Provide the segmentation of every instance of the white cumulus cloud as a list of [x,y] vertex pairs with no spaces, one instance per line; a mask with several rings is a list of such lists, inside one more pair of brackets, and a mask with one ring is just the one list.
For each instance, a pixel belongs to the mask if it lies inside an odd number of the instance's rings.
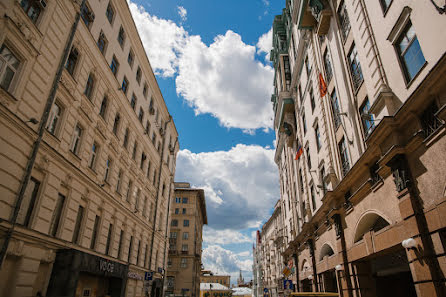
[[144,7],[138,5],[132,2],[129,2],[129,6],[140,36],[152,67],[154,70],[156,75],[160,75],[163,77],[171,77],[176,73],[178,51],[183,47],[187,40],[187,33],[184,28],[169,20],[162,19],[152,15],[145,11]]
[[[150,14],[141,6],[129,1],[129,5],[143,43],[155,73],[163,77],[176,77],[176,91],[194,110],[197,115],[207,113],[217,118],[222,126],[229,128],[238,128],[248,133],[254,133],[256,129],[270,130],[272,126],[272,110],[269,99],[272,90],[273,68],[256,60],[256,52],[265,50],[262,36],[256,46],[262,46],[262,50],[255,46],[244,43],[240,35],[229,30],[223,35],[216,36],[210,45],[203,43],[199,35],[190,35],[184,28],[169,20],[162,19]],[[181,17],[187,18],[187,11],[179,5],[178,12]]]
[[223,274],[227,274],[231,275],[231,279],[235,280],[238,276],[240,268],[244,272],[245,280],[252,278],[252,267],[253,261],[249,259],[247,260],[242,260],[233,252],[218,245],[210,245],[203,250],[202,258],[205,269],[213,271],[214,273]]
[[257,45],[258,51],[257,49],[258,54],[265,53],[267,53],[266,54],[265,58],[268,62],[270,58],[270,53],[272,49],[272,27],[268,32],[263,34],[259,39],[257,43]]
[[[269,215],[269,210],[273,206],[279,195],[277,166],[274,162],[274,150],[255,145],[247,145],[239,144],[227,151],[222,151],[194,153],[186,149],[180,151],[177,158],[176,175],[175,179],[187,181],[197,187],[212,189],[212,193],[219,193],[220,202],[212,198],[212,194],[206,199],[208,223],[214,230],[241,230],[247,228],[259,227],[261,221]],[[205,190],[206,198],[210,190]]]
[[187,10],[182,6],[177,6],[178,12],[178,13],[180,17],[183,22],[187,20]]
[[203,242],[210,244],[220,244],[222,245],[236,243],[236,244],[252,242],[252,239],[238,231],[228,229],[220,230],[216,230],[209,226],[205,226],[203,231]]

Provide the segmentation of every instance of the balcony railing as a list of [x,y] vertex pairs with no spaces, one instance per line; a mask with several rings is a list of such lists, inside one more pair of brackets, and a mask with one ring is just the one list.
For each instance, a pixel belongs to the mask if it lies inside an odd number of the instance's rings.
[[429,137],[431,135],[442,125],[442,121],[436,116],[438,109],[437,104],[433,103],[421,114],[420,119],[423,129],[425,138]]

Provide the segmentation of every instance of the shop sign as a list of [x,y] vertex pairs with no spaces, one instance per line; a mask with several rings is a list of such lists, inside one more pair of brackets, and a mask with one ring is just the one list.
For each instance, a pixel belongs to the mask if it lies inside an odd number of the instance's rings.
[[106,260],[101,259],[100,261],[99,259],[99,271],[103,272],[112,273],[114,272],[114,263],[111,262]]
[[158,271],[159,273],[163,273],[163,268],[162,267],[158,267]]
[[129,271],[128,274],[128,278],[139,280],[143,280],[144,278],[139,274],[138,273]]

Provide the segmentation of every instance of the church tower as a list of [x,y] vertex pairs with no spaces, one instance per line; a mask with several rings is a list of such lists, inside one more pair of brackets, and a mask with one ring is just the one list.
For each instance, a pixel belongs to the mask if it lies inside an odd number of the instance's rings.
[[243,278],[241,268],[240,271],[239,277],[237,281],[238,288],[239,287],[241,286],[244,285],[244,280]]

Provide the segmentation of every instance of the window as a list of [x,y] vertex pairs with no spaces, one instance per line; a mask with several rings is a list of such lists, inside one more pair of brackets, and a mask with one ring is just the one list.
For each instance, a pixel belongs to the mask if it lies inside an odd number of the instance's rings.
[[108,99],[105,95],[103,99],[104,100],[102,100],[99,112],[99,115],[105,120],[106,113],[108,105]]
[[[139,85],[141,81],[141,68],[138,66],[136,73],[136,79],[138,83],[138,85]],[[144,89],[143,92],[144,96],[146,96],[144,93]]]
[[186,214],[186,208],[183,208],[182,210],[182,214]]
[[312,168],[311,159],[310,153],[310,149],[308,145],[306,148],[306,150],[307,164],[310,170]]
[[119,171],[117,176],[116,191],[116,192],[120,193],[122,181],[123,173],[122,169],[120,170]]
[[[167,267],[170,267],[168,268],[172,267],[172,259],[170,258],[168,258],[167,265]],[[174,277],[168,277],[167,280],[167,284],[168,288],[169,286],[171,287],[172,285],[168,285],[171,283],[170,279]]]
[[119,62],[118,62],[116,57],[114,56],[113,55],[112,60],[110,66],[110,68],[113,74],[116,76],[118,71],[119,66]]
[[117,257],[119,260],[121,257],[122,251],[122,247],[124,236],[124,231],[122,230],[121,229],[119,242],[118,246],[118,250]]
[[421,124],[426,138],[434,133],[441,125],[441,121],[437,116],[438,108],[437,103],[433,102],[421,113],[420,118]]
[[313,92],[313,88],[311,88],[310,91],[309,96],[310,94],[310,102],[312,110],[313,113],[314,110],[316,105],[315,104],[314,96]]
[[125,40],[125,33],[123,27],[121,26],[119,30],[118,37],[117,39],[119,43],[121,46],[122,47],[123,47]]
[[170,238],[177,238],[177,232],[170,232]]
[[369,113],[370,108],[370,104],[368,99],[366,97],[365,101],[360,108],[360,115],[362,123],[364,133],[365,137],[368,137],[372,131],[374,127],[374,118],[373,114]]
[[128,64],[131,66],[129,67],[133,67],[134,61],[134,54],[132,50],[130,48],[128,56]]
[[188,202],[188,198],[187,197],[183,197],[182,199],[182,203],[185,204],[189,203]]
[[188,250],[188,244],[182,244],[182,252],[186,252],[187,254]]
[[410,21],[406,26],[402,34],[399,38],[397,42],[397,51],[402,65],[403,65],[405,77],[407,82],[413,81],[412,80],[421,69],[425,63],[425,59],[423,54],[418,40],[414,29]]
[[129,85],[128,79],[124,76],[122,83],[121,90],[125,93],[123,94],[127,94],[128,89]]
[[333,115],[333,117],[335,128],[336,129],[340,126],[341,122],[340,110],[337,95],[336,90],[334,89],[332,94],[331,95],[331,104]]
[[147,84],[144,84],[143,91],[143,95],[146,99],[147,97]]
[[66,198],[65,196],[59,193],[57,199],[50,226],[49,233],[52,236],[56,236],[59,226],[62,213],[62,212]]
[[392,2],[392,0],[380,0],[381,5],[384,12],[386,12],[390,6],[390,5]]
[[324,65],[326,77],[327,83],[330,82],[331,79],[333,74],[332,72],[332,68],[330,59],[330,55],[328,51],[328,49],[327,48],[324,54]]
[[175,208],[175,214],[179,214],[179,208]]
[[92,234],[90,246],[90,249],[94,249],[95,247],[96,242],[98,234],[98,230],[100,221],[100,217],[97,215],[96,214],[95,219]]
[[341,29],[342,36],[344,41],[345,41],[350,31],[350,23],[349,19],[344,2],[342,2],[342,4],[338,7],[340,7],[338,11],[338,16]]
[[283,56],[284,70],[285,80],[286,86],[286,90],[289,90],[291,85],[291,71],[290,67],[289,58],[288,56]]
[[142,241],[138,240],[138,244],[137,251],[136,260],[135,264],[138,265],[139,263],[140,254],[141,242]]
[[149,179],[151,167],[150,159],[149,158],[147,169],[147,178]]
[[124,136],[123,145],[125,149],[126,147],[126,150],[128,146],[129,134],[129,128],[126,128]]
[[92,95],[95,81],[94,76],[90,73],[87,79],[86,86],[84,91],[84,95],[89,99],[91,100]]
[[141,169],[143,169],[145,162],[147,158],[145,153],[143,152],[142,151],[140,166]]
[[303,100],[301,86],[299,83],[298,89],[298,93],[300,100],[301,103]]
[[132,188],[133,184],[132,180],[129,180],[128,182],[128,186],[126,196],[126,201],[129,202],[130,202]]
[[110,251],[110,247],[112,234],[113,230],[113,224],[110,224],[109,227],[107,238],[105,249],[105,254],[108,255],[109,255]]
[[99,35],[99,37],[97,43],[98,47],[102,54],[105,54],[105,51],[107,47],[108,43],[107,38],[106,40],[105,34],[101,31]]
[[325,194],[327,190],[328,187],[326,182],[325,179],[325,169],[323,165],[322,165],[319,172],[320,176],[321,183],[323,194]]
[[132,157],[133,160],[136,160],[136,154],[138,145],[136,141],[137,140],[135,140],[133,148]]
[[119,128],[120,122],[120,115],[121,114],[117,113],[114,120],[113,129],[113,133],[117,136]]
[[73,234],[72,241],[74,243],[79,244],[80,238],[80,230],[83,219],[84,212],[84,208],[83,206],[79,206],[76,220]]
[[112,160],[109,156],[107,160],[106,159],[105,170],[104,177],[104,181],[107,182],[109,181],[109,177],[112,163]]
[[88,167],[94,170],[95,165],[98,151],[99,149],[98,145],[95,141],[92,146],[91,155]]
[[81,139],[83,133],[83,129],[77,124],[74,131],[72,142],[70,147],[70,151],[76,155],[78,155],[79,154]]
[[180,197],[176,197],[175,200],[176,203],[181,203],[181,198]]
[[46,1],[38,0],[22,0],[20,4],[25,13],[26,13],[33,23],[36,23],[42,11],[45,9],[46,5]]
[[173,227],[177,227],[178,225],[178,220],[174,219],[171,221],[171,226]]
[[315,135],[318,152],[320,150],[322,143],[321,145],[320,132],[318,125],[319,124],[316,124],[315,129]]
[[187,232],[183,232],[183,240],[187,240],[189,237],[189,233]]
[[3,44],[0,50],[0,85],[4,90],[9,91],[13,80],[18,70],[20,63],[19,59],[17,58],[7,46]]
[[149,135],[151,126],[149,120],[146,121],[145,134],[148,135]]
[[135,94],[132,94],[131,101],[130,103],[133,110],[135,110],[137,102],[137,98],[136,98]]
[[299,170],[299,174],[300,190],[301,194],[304,190],[303,178],[302,174],[302,170],[300,168]]
[[187,258],[181,258],[181,266],[182,268],[186,268],[187,266]]
[[186,227],[190,226],[189,225],[189,220],[184,220],[183,222],[183,226]]
[[30,221],[36,201],[40,185],[40,181],[39,181],[33,177],[31,177],[26,188],[17,218],[17,223],[25,226],[29,226]]
[[311,185],[310,190],[311,200],[312,202],[312,206],[313,212],[316,208],[316,201],[314,189],[314,185]]
[[52,106],[47,123],[46,130],[47,128],[48,132],[54,135],[56,134],[59,120],[62,112],[62,109],[56,101]]
[[72,47],[66,63],[65,67],[68,72],[73,76],[74,75],[74,71],[77,63],[79,54],[78,55],[78,50],[74,47]]
[[138,118],[141,123],[143,122],[144,114],[143,108],[141,106],[140,108]]
[[307,76],[309,76],[311,71],[311,67],[309,63],[308,56],[306,56],[305,61],[306,72]]
[[112,24],[114,17],[114,10],[111,5],[110,3],[109,3],[106,10],[106,16],[110,24]]
[[344,136],[339,143],[338,146],[340,155],[341,163],[341,167],[343,175],[344,176],[347,174],[350,169],[347,147],[346,144]]
[[353,44],[349,54],[348,56],[353,84],[354,89],[357,90],[361,84],[363,80],[363,77],[360,63],[357,51],[355,44]]
[[94,15],[91,11],[89,7],[85,4],[81,7],[81,16],[84,22],[87,27],[90,27],[94,20]]
[[146,244],[145,248],[144,261],[143,266],[146,267],[148,251],[148,244]]
[[131,235],[129,244],[128,255],[127,262],[130,262],[132,257],[133,247],[133,235],[132,237]]
[[305,113],[302,113],[302,121],[304,134],[306,133],[307,129],[306,122]]

